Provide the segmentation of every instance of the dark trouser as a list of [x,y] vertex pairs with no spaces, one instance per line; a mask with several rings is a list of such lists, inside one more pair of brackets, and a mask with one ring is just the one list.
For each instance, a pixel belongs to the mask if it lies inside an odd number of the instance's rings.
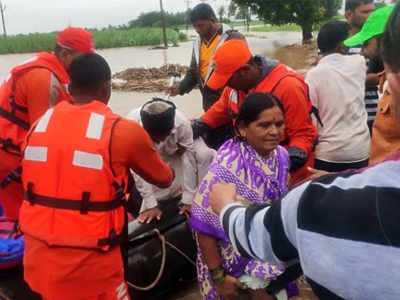
[[363,161],[351,163],[333,163],[315,159],[315,169],[319,170],[323,170],[329,172],[339,172],[354,169],[359,169],[367,167],[369,162],[369,159]]

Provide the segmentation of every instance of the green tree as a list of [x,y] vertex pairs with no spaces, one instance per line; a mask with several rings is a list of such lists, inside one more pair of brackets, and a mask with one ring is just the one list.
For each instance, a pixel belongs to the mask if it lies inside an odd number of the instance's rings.
[[237,4],[236,6],[235,2],[231,1],[228,7],[228,18],[231,19],[231,18],[236,16],[237,8]]
[[224,19],[224,17],[226,13],[226,11],[224,6],[221,6],[218,10],[219,21],[222,23]]
[[342,4],[342,0],[321,0],[322,6],[323,6],[325,10],[324,17],[326,19],[330,19],[335,16],[337,15],[338,11],[341,8]]
[[247,4],[247,1],[236,1],[232,0],[230,4],[228,10],[228,17],[230,18],[233,16],[237,19],[243,20],[247,31],[249,31],[250,30],[251,16],[252,13],[251,6]]
[[320,0],[244,0],[232,0],[239,5],[247,5],[251,7],[252,11],[256,11],[259,16],[262,19],[267,23],[278,25],[283,25],[289,23],[294,23],[302,27],[303,41],[305,43],[311,40],[313,36],[312,33],[314,25],[322,21],[324,16],[325,10]]
[[[158,11],[151,11],[153,12],[144,13],[140,14],[137,19],[133,20],[128,23],[129,27],[152,27],[156,26],[157,27],[161,26],[161,13]],[[185,25],[188,20],[188,12],[184,12],[170,13],[166,12],[165,17],[167,26],[171,27],[175,27],[179,25]]]

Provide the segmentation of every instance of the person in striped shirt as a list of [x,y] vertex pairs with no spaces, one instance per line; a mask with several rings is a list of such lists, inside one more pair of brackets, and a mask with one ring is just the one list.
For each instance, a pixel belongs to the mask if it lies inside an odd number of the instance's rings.
[[[378,74],[383,71],[383,66],[380,60],[369,59],[367,66],[367,75],[365,83],[365,106],[368,113],[368,119],[367,123],[371,133],[372,131],[372,127],[377,110],[377,105],[379,98],[378,90],[379,76]],[[345,5],[345,16],[350,28],[349,32],[350,36],[358,35],[369,17],[375,11],[375,5],[373,0],[346,0]],[[357,54],[361,54],[363,46],[363,42],[358,42],[358,44],[352,44],[348,49],[348,54],[352,55]]]
[[[400,206],[400,182],[398,178],[400,174],[400,151],[397,154],[382,163],[359,172],[351,172],[326,175],[314,181],[309,181],[292,190],[284,198],[270,206],[251,206],[246,208],[235,201],[236,187],[231,184],[227,185],[221,184],[214,186],[210,199],[213,210],[220,215],[220,222],[234,246],[242,255],[285,266],[290,266],[299,262],[307,279],[317,296],[323,299],[377,299],[394,300],[400,299],[399,273],[400,261],[400,221],[398,213]],[[398,3],[392,15],[382,39],[382,54],[397,113],[397,118],[400,123],[400,3]]]

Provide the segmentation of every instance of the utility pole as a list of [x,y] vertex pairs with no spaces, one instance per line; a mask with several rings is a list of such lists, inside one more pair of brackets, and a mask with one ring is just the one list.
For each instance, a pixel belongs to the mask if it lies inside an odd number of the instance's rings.
[[164,12],[162,0],[160,0],[161,19],[162,23],[163,36],[164,46],[166,50],[168,47],[167,39],[166,28],[165,14]]
[[2,20],[3,30],[3,34],[6,39],[7,35],[5,23],[4,12],[6,8],[6,6],[2,4],[1,0],[0,1],[0,9]]
[[188,31],[189,29],[190,17],[189,15],[190,5],[192,1],[193,0],[185,0],[185,1],[187,5],[187,17],[186,30]]

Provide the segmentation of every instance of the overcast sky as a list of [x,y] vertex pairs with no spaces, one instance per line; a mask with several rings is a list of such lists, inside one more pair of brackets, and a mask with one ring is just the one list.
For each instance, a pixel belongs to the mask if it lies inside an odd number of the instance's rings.
[[[13,34],[35,32],[46,32],[63,29],[68,25],[86,27],[94,27],[101,28],[110,24],[115,25],[124,24],[135,18],[142,12],[146,12],[159,9],[159,0],[1,0],[6,7],[5,15],[6,23],[6,27],[9,34]],[[163,0],[164,6],[166,11],[176,12],[185,10],[187,5],[185,0]],[[228,5],[230,0],[209,0],[208,2],[216,9],[223,5]],[[192,0],[189,5],[192,7],[201,2],[198,0]],[[2,26],[0,30],[2,34]]]

